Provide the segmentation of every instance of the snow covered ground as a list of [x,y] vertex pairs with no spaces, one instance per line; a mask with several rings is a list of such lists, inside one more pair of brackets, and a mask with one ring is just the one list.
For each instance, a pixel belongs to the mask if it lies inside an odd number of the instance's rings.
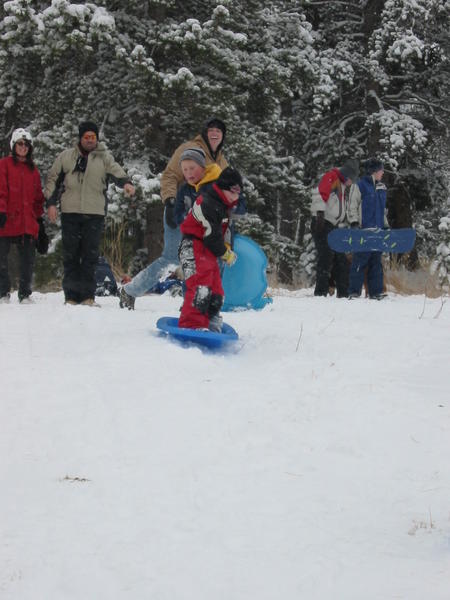
[[311,290],[275,295],[273,304],[258,312],[225,313],[225,320],[239,331],[240,341],[233,351],[210,353],[168,341],[154,330],[157,317],[177,314],[180,298],[151,296],[137,300],[135,312],[119,310],[117,298],[99,298],[102,309],[64,306],[62,294],[35,294],[35,305],[18,305],[16,293],[9,305],[0,305],[1,426],[0,445],[0,599],[5,600],[389,600],[447,600],[450,596],[450,302],[425,299],[392,295],[383,301],[313,298]]

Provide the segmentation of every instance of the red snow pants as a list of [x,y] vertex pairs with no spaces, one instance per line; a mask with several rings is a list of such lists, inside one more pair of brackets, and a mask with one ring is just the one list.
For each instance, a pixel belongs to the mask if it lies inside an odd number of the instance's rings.
[[210,318],[218,314],[223,302],[224,293],[217,258],[198,238],[183,238],[180,245],[179,256],[185,279],[186,290],[179,320],[179,327],[194,329],[208,329]]

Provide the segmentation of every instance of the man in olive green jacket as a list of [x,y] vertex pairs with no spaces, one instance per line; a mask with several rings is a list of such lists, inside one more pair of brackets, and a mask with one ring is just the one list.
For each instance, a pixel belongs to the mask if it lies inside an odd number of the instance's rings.
[[56,159],[48,175],[44,193],[47,199],[48,215],[51,222],[55,222],[58,216],[57,201],[60,200],[64,272],[63,287],[66,304],[81,304],[95,306],[95,291],[96,287],[95,272],[98,260],[100,244],[107,204],[106,195],[108,179],[112,179],[118,186],[123,187],[126,194],[130,196],[134,195],[135,190],[123,168],[116,162],[103,143],[98,141],[99,130],[94,122],[84,122],[79,125],[79,143],[73,148],[63,151]]

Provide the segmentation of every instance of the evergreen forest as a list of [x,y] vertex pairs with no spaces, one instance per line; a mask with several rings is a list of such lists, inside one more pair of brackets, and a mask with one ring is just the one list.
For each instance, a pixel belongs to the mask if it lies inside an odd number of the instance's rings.
[[[347,158],[365,159],[374,156],[384,160],[390,225],[417,228],[416,250],[406,257],[408,269],[431,264],[445,285],[450,271],[449,137],[450,45],[450,3],[445,0],[253,0],[99,0],[73,3],[66,0],[9,0],[0,5],[0,123],[2,155],[8,154],[11,132],[18,127],[28,128],[34,137],[34,155],[43,179],[57,154],[77,141],[78,122],[87,119],[98,122],[102,137],[118,162],[125,166],[138,191],[132,202],[111,184],[104,250],[116,269],[132,272],[159,254],[162,238],[162,205],[159,195],[159,177],[176,146],[198,134],[206,118],[218,115],[227,125],[225,148],[227,159],[244,174],[248,214],[239,227],[263,246],[269,258],[270,268],[280,282],[309,284],[313,275],[310,228],[310,190],[325,170],[342,164]],[[51,236],[58,238],[58,227],[50,227]]]

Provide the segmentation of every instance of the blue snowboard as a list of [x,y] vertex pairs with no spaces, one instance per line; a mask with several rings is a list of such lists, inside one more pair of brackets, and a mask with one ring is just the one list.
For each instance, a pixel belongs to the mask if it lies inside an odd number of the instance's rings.
[[182,342],[189,342],[210,348],[218,348],[223,346],[232,342],[236,342],[239,338],[237,332],[229,325],[223,322],[222,332],[220,333],[178,327],[178,319],[173,317],[161,317],[156,324],[157,328],[166,334]]
[[396,229],[382,229],[378,228],[360,229],[339,228],[331,231],[328,235],[328,243],[331,249],[337,252],[348,253],[368,252],[373,251],[391,253],[402,253],[409,252],[414,246],[416,234],[415,230],[410,228]]

